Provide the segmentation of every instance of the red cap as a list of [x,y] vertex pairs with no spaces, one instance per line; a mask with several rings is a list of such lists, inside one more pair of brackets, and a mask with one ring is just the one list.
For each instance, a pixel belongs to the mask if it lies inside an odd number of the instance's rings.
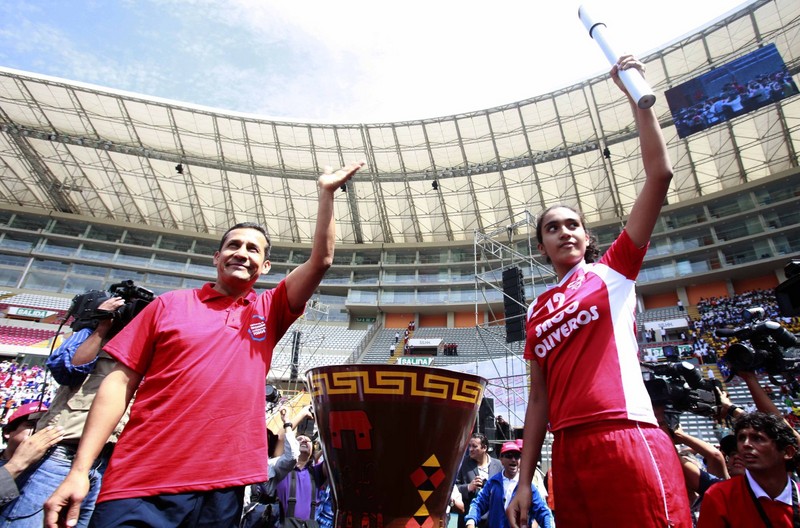
[[508,441],[503,443],[500,453],[501,455],[512,451],[521,452],[521,446],[515,441]]
[[23,405],[17,408],[8,420],[6,427],[10,426],[16,422],[27,418],[32,414],[45,412],[48,408],[47,404],[38,401],[34,401]]

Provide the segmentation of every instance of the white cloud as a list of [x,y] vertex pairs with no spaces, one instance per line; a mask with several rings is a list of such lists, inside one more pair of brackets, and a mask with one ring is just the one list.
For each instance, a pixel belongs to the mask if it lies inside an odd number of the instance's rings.
[[[538,3],[528,0],[510,0],[495,3],[441,0],[433,1],[411,0],[401,3],[352,1],[339,2],[311,1],[297,2],[233,0],[228,17],[265,42],[281,42],[300,53],[306,61],[304,75],[286,79],[284,100],[289,102],[303,95],[307,104],[335,112],[331,114],[297,114],[304,107],[293,104],[282,110],[290,116],[323,117],[335,122],[408,119],[464,112],[531,97],[608,70],[609,66],[577,18],[578,1]],[[594,14],[604,16],[611,35],[641,54],[693,28],[653,22],[652,17],[634,22],[622,22],[641,10],[641,2],[606,0],[595,4]],[[721,2],[709,7],[696,26],[718,14]],[[317,75],[319,88],[306,86],[311,71]],[[669,11],[678,11],[685,20],[688,12],[677,6]],[[267,104],[274,112],[282,109]],[[728,8],[737,3],[729,0]]]
[[[372,122],[429,117],[471,111],[539,95],[607,70],[607,63],[578,20],[576,0],[554,2],[507,0],[492,3],[444,0],[408,0],[401,2],[350,0],[331,1],[241,0],[154,0],[146,3],[129,1],[115,5],[121,12],[118,39],[101,50],[88,42],[89,28],[68,27],[66,20],[26,4],[8,4],[0,8],[0,58],[10,66],[183,101],[276,117],[344,122]],[[642,3],[629,0],[595,0],[593,13],[605,21],[617,42],[640,54],[670,41],[738,4],[736,0],[705,2],[675,0],[652,16],[644,16]],[[85,9],[95,9],[98,25],[103,23],[104,8],[95,2],[88,2]]]

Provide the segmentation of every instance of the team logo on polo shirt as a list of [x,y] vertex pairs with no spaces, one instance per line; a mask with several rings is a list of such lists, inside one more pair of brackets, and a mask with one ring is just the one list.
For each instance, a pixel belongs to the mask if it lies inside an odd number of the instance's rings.
[[265,319],[262,315],[253,315],[253,321],[250,325],[248,332],[252,340],[260,342],[265,340],[267,335]]
[[567,289],[569,289],[576,290],[580,288],[583,283],[584,279],[585,278],[581,275],[567,285]]

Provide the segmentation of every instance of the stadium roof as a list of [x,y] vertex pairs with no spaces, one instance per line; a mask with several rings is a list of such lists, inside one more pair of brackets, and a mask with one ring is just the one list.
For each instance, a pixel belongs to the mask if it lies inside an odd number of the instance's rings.
[[[263,222],[277,242],[310,243],[316,214],[316,178],[326,164],[335,167],[364,158],[369,164],[337,197],[338,240],[349,243],[403,243],[472,240],[475,232],[512,220],[524,210],[536,212],[548,204],[565,203],[580,207],[590,221],[624,217],[632,204],[644,179],[631,111],[612,82],[604,76],[514,104],[443,118],[391,123],[329,125],[281,122],[174,102],[0,68],[0,202],[167,228],[216,233],[239,221]],[[688,37],[646,57],[649,80],[659,97],[656,106],[675,166],[675,178],[667,200],[675,204],[796,166],[800,101],[794,97],[690,137],[678,139],[662,91],[768,43],[774,43],[794,76],[800,67],[800,4],[795,0],[760,0]],[[611,155],[608,160],[601,154],[607,146]]]

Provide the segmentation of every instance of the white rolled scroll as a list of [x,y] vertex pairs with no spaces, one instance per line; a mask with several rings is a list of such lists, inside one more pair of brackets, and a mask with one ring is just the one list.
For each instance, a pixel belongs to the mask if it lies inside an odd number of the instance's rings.
[[[619,70],[619,76],[625,86],[633,99],[637,104],[639,108],[646,109],[652,107],[656,99],[652,89],[638,70],[635,69]],[[595,40],[611,65],[617,64],[620,55],[614,51],[608,41],[605,23],[597,21],[590,15],[585,6],[580,6],[578,12],[578,16],[588,31],[591,38]]]

